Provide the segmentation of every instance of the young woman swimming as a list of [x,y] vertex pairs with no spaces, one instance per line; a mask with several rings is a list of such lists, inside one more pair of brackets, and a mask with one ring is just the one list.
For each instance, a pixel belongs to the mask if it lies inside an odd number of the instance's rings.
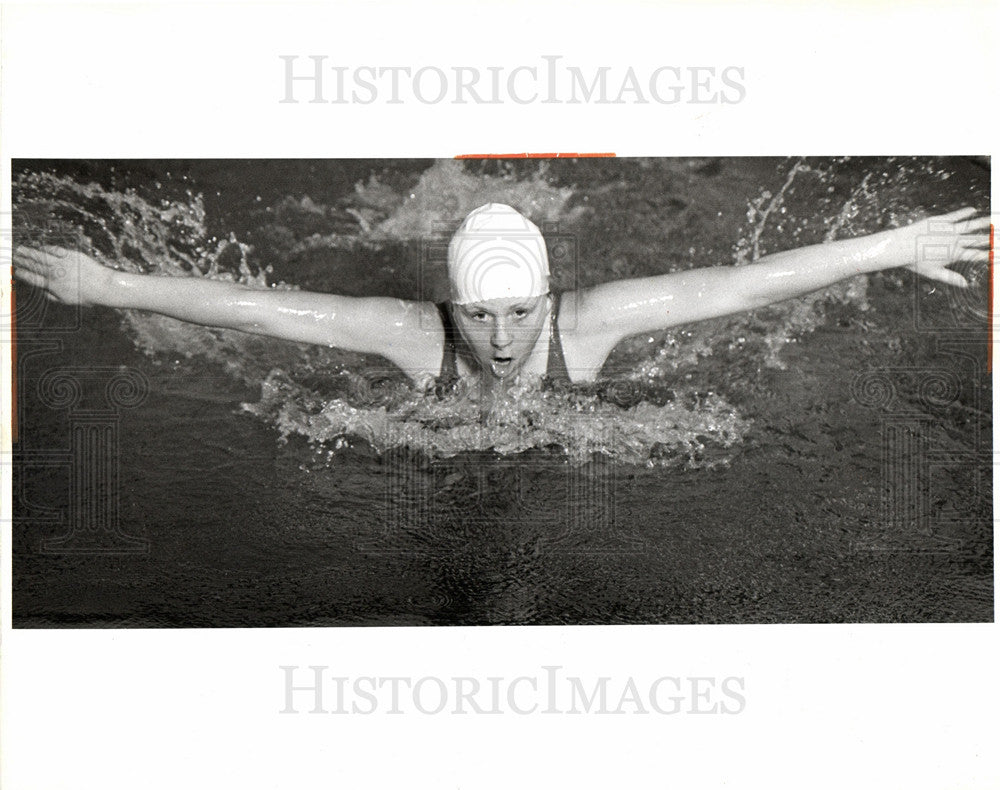
[[231,329],[383,356],[400,368],[420,387],[441,379],[478,379],[484,400],[503,394],[513,383],[547,378],[582,382],[593,381],[613,348],[629,336],[752,309],[812,292],[854,275],[902,266],[955,287],[969,287],[963,276],[947,267],[958,262],[985,263],[988,259],[989,219],[967,208],[872,235],[810,246],[766,256],[754,264],[738,267],[705,268],[614,282],[560,294],[550,292],[548,260],[543,236],[532,222],[509,206],[491,203],[471,211],[451,240],[448,251],[449,303],[442,304],[381,297],[359,298],[301,291],[252,289],[239,284],[194,277],[180,278],[128,273],[106,267],[81,252],[54,247],[18,247],[13,255],[15,277],[59,302],[144,310],[203,325]]

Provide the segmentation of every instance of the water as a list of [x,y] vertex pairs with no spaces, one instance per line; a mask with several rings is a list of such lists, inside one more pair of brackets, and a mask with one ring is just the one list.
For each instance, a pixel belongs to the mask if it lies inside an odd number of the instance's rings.
[[[162,317],[94,308],[81,314],[19,294],[20,497],[15,524],[14,610],[16,625],[250,625],[987,620],[993,617],[989,381],[985,368],[985,271],[966,269],[976,286],[961,297],[895,272],[850,280],[819,293],[748,314],[630,339],[615,350],[596,386],[522,393],[517,407],[486,424],[459,395],[413,392],[399,372],[376,358],[186,325]],[[444,298],[443,243],[466,211],[489,200],[513,204],[546,230],[557,288],[707,265],[744,265],[769,252],[856,235],[968,204],[988,211],[989,172],[976,159],[829,159],[283,162],[20,162],[14,171],[15,229],[28,242],[44,233],[138,272],[233,279],[249,285],[437,299]],[[68,366],[137,371],[149,382],[145,401],[118,411],[119,521],[125,533],[148,540],[144,552],[67,555],[43,542],[64,534],[73,492],[66,468],[39,462],[44,452],[66,447],[76,413],[46,405],[37,393],[46,372]],[[915,472],[921,495],[907,498],[909,456],[896,450],[895,430],[915,432],[918,451],[936,463]],[[873,371],[896,379],[897,399],[874,408],[854,379]],[[930,400],[908,378],[942,374],[958,385]]]

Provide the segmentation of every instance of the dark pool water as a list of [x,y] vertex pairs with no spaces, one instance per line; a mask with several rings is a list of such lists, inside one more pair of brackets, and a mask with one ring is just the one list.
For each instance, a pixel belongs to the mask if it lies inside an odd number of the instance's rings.
[[[975,287],[961,296],[895,271],[847,282],[822,293],[746,315],[629,340],[614,352],[597,387],[531,396],[524,415],[495,427],[448,415],[454,403],[412,393],[379,359],[270,341],[106,309],[77,310],[42,302],[18,288],[18,442],[15,448],[13,607],[15,627],[139,627],[509,624],[992,621],[993,591],[991,388],[987,366],[986,271],[969,269]],[[866,159],[675,159],[526,162],[338,161],[14,162],[15,231],[25,240],[77,244],[133,269],[170,275],[226,277],[359,295],[441,298],[440,242],[466,211],[488,200],[508,201],[532,215],[562,252],[554,261],[554,280],[563,288],[696,266],[744,264],[765,253],[867,232],[968,204],[988,212],[989,170],[980,158]]]

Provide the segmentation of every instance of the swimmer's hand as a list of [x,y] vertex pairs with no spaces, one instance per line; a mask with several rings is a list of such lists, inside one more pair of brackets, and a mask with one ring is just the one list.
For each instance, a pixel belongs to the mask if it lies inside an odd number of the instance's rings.
[[975,217],[976,209],[964,208],[953,212],[925,219],[908,226],[879,233],[872,238],[879,241],[871,250],[886,267],[903,266],[927,278],[958,287],[968,287],[969,283],[963,275],[947,267],[957,263],[987,263],[989,258],[989,236],[990,220],[989,216]]
[[106,304],[108,295],[113,287],[114,270],[104,266],[82,252],[54,246],[44,246],[37,248],[19,246],[13,252],[13,271],[15,278],[45,291],[48,298],[58,303],[74,305],[97,305]]

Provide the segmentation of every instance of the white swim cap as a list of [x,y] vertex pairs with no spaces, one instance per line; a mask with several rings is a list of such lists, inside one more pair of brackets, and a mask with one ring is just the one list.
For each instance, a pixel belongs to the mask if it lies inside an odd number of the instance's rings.
[[548,293],[548,260],[545,242],[539,229],[531,221],[509,206],[491,202],[474,210],[465,219],[450,241],[448,252],[448,271],[452,302],[459,304],[514,297],[535,297]]

